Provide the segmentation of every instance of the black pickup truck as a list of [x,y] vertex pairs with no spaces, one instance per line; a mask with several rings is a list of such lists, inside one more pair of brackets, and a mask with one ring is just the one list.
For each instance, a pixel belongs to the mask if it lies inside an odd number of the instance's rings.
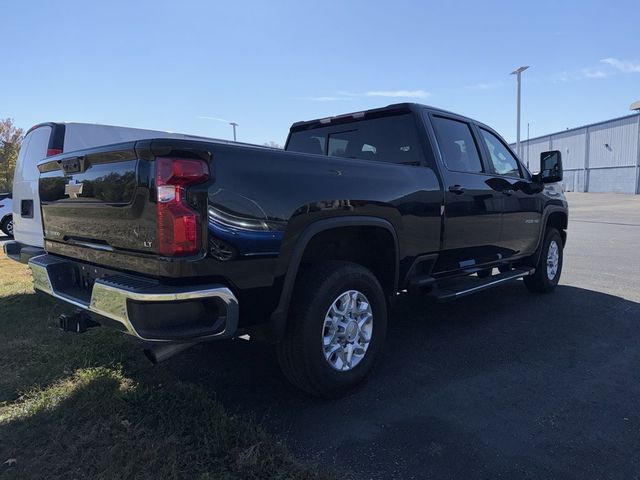
[[147,355],[158,361],[197,342],[247,334],[274,339],[282,369],[291,382],[315,396],[339,397],[364,380],[380,353],[385,337],[389,312],[399,292],[427,294],[442,302],[519,278],[533,292],[551,292],[560,278],[568,218],[567,203],[557,183],[563,178],[560,152],[542,153],[540,173],[532,175],[495,131],[485,125],[456,114],[416,104],[396,104],[384,108],[293,124],[284,150],[225,142],[157,139],[125,143],[53,156],[41,162],[39,186],[47,254],[30,259],[35,288],[79,308],[77,313],[63,318],[63,328],[80,331],[95,323],[114,326],[151,344]]

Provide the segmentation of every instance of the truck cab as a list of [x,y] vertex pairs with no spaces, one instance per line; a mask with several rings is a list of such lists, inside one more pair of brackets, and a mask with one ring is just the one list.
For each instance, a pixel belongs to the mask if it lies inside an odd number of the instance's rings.
[[[439,252],[433,270],[440,276],[482,267],[507,266],[535,253],[547,218],[557,208],[561,215],[552,218],[564,238],[566,234],[566,201],[562,192],[557,186],[544,186],[517,157],[500,135],[487,125],[451,112],[416,104],[399,104],[380,109],[293,124],[285,149],[294,151],[368,160],[403,165],[408,175],[414,166],[416,176],[422,175],[424,170],[431,171],[438,184],[423,184],[423,191],[438,192],[428,200],[438,206],[441,225],[423,229],[419,242],[426,243],[425,249]],[[426,212],[424,200],[419,207]]]

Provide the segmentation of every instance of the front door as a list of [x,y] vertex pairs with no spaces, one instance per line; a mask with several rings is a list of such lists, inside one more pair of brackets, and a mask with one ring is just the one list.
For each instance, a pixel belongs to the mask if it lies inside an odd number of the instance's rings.
[[443,247],[438,264],[438,271],[459,270],[498,260],[501,223],[501,194],[493,189],[488,182],[491,178],[482,161],[477,142],[470,124],[463,120],[446,116],[435,115],[431,117],[442,161],[442,168],[444,184],[444,230]]
[[502,211],[502,229],[500,239],[501,253],[503,257],[520,256],[535,252],[541,226],[543,204],[539,193],[539,189],[533,184],[529,175],[504,142],[492,132],[482,127],[478,127],[479,132],[489,167],[495,176],[490,181],[494,189],[499,192],[501,196],[500,207]]

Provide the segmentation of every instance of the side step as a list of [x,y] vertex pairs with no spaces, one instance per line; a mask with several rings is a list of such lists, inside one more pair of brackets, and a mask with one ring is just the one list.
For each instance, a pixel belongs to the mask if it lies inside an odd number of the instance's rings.
[[473,277],[464,277],[447,281],[438,282],[436,288],[428,295],[433,297],[439,302],[444,302],[452,300],[491,288],[509,281],[531,275],[535,272],[535,268],[530,268],[526,269],[518,269],[488,277],[484,279],[477,279]]

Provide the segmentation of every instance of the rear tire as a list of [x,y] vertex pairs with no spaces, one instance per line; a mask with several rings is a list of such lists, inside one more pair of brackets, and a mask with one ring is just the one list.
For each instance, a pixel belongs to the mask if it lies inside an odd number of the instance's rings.
[[553,291],[557,285],[561,275],[563,260],[563,242],[558,230],[551,227],[547,230],[541,249],[535,273],[532,275],[524,277],[525,286],[532,292],[539,293],[549,293]]
[[384,291],[377,279],[369,270],[358,264],[340,261],[332,261],[325,264],[312,266],[302,271],[297,280],[284,338],[277,346],[278,359],[284,375],[293,385],[314,396],[326,398],[336,398],[346,394],[358,386],[369,376],[380,353],[386,335],[387,321],[387,308]]
[[13,227],[13,220],[11,215],[10,215],[6,217],[5,217],[0,224],[0,230],[6,235],[10,237],[13,237],[14,230]]

